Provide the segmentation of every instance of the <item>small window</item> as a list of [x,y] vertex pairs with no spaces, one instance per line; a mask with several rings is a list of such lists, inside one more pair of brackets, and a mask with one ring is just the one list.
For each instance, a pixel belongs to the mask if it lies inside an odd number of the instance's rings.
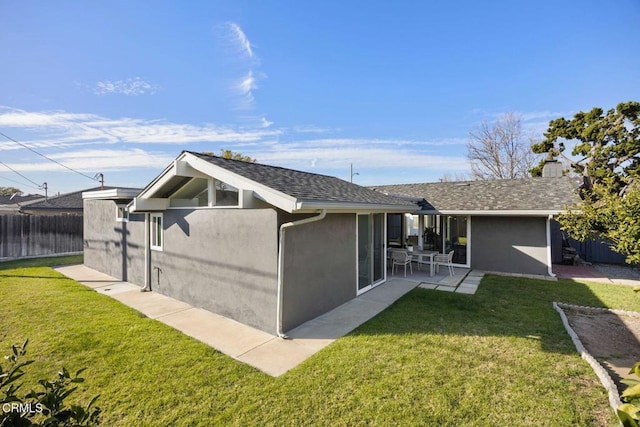
[[151,249],[162,251],[163,249],[163,217],[161,213],[156,214],[151,214]]
[[117,205],[116,206],[116,221],[121,222],[128,222],[129,218],[129,210],[127,205],[119,204]]

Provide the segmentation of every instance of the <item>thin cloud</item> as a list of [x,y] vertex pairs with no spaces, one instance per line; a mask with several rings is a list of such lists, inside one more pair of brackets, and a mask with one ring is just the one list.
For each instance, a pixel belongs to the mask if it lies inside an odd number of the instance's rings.
[[240,51],[250,58],[254,58],[254,54],[251,43],[242,29],[238,24],[231,22],[227,24],[230,30],[232,37],[233,42],[234,42]]
[[[160,120],[148,120],[132,118],[113,119],[93,114],[75,114],[57,111],[47,112],[31,112],[4,107],[0,107],[0,126],[7,128],[17,128],[37,135],[22,139],[22,142],[32,147],[65,147],[90,144],[111,144],[124,143],[147,144],[167,144],[178,145],[191,143],[222,142],[230,144],[256,142],[268,137],[275,137],[281,134],[281,130],[260,127],[255,129],[236,129],[209,124],[197,125],[176,123]],[[0,143],[0,150],[11,150],[22,149],[19,145],[8,141]]]
[[138,77],[123,80],[113,81],[108,80],[97,82],[93,89],[93,93],[97,95],[117,94],[121,94],[129,96],[152,95],[158,92],[161,88],[159,85],[153,84]]

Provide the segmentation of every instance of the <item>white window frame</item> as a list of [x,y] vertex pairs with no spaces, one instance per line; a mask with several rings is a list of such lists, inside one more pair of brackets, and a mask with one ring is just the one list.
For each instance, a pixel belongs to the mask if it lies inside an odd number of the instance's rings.
[[119,222],[128,222],[129,220],[129,214],[128,206],[125,204],[116,204],[116,221]]
[[[164,235],[164,230],[163,213],[152,213],[150,216],[150,247],[152,250],[163,251]],[[160,228],[158,230],[158,223]]]

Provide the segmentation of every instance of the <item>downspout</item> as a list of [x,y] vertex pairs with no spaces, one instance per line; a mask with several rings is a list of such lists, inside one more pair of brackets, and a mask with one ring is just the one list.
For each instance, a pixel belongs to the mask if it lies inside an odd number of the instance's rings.
[[551,220],[553,219],[553,215],[550,214],[547,218],[546,223],[546,228],[547,250],[547,259],[548,275],[552,277],[556,277],[552,270],[552,256],[551,249],[552,245],[551,236]]
[[284,270],[284,256],[285,234],[286,229],[292,227],[319,221],[325,218],[326,214],[326,209],[323,209],[319,215],[292,222],[285,223],[280,226],[279,233],[278,262],[278,266],[277,277],[278,281],[277,296],[277,336],[285,339],[289,338],[282,332],[283,324],[282,320],[283,308],[283,284],[284,280],[283,276]]
[[141,292],[147,292],[151,291],[151,286],[150,263],[150,214],[147,212],[145,215],[144,252],[144,286],[141,290]]

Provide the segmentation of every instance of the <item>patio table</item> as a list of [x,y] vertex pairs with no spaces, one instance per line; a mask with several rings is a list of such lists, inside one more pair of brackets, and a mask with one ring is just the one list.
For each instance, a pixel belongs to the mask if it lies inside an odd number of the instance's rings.
[[434,276],[434,256],[440,253],[436,251],[415,250],[409,254],[411,254],[417,257],[417,261],[418,265],[428,263],[423,259],[429,257],[429,262],[430,267],[430,276]]

